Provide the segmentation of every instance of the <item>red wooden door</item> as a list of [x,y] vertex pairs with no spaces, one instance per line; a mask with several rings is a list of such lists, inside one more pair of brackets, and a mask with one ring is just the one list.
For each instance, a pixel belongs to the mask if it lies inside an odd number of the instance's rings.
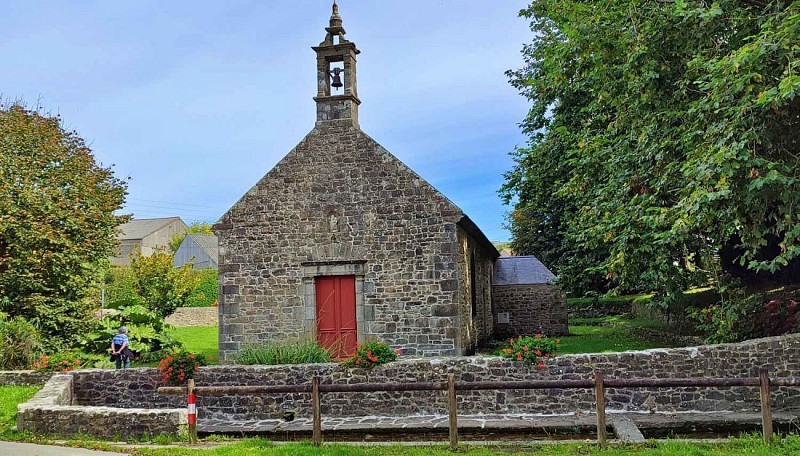
[[355,298],[355,276],[328,276],[316,278],[317,332],[317,340],[323,346],[331,350],[334,357],[340,359],[352,356],[355,352],[357,344],[356,309]]

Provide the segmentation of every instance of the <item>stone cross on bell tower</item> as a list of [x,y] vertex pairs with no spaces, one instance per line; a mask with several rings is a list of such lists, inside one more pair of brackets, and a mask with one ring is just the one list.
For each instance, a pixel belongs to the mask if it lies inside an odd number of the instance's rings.
[[318,90],[317,95],[314,99],[317,106],[317,121],[345,120],[349,119],[354,126],[358,127],[358,107],[361,103],[358,97],[356,73],[356,56],[360,53],[355,44],[346,39],[341,16],[338,12],[338,6],[334,0],[329,26],[325,39],[316,47],[311,47],[317,53],[317,82]]

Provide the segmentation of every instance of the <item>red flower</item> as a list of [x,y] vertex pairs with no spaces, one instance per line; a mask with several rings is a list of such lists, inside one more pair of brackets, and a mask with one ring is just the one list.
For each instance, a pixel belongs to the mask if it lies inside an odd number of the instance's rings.
[[512,346],[514,344],[515,340],[513,337],[511,338],[510,338],[509,342]]
[[534,352],[536,356],[541,356],[542,354],[542,352],[541,351],[537,349],[538,350],[534,350],[536,351]]
[[400,349],[396,349],[395,352],[398,355],[402,355],[402,350]]
[[529,351],[529,347],[528,346],[524,346],[523,349],[525,351]]
[[355,364],[360,365],[360,359],[356,359]]
[[518,361],[522,361],[523,357],[521,352],[518,352],[517,355],[517,359]]
[[536,335],[535,333],[535,338],[542,338],[542,334],[538,333]]
[[539,369],[543,369],[545,366],[544,362],[540,361],[537,365],[537,366]]

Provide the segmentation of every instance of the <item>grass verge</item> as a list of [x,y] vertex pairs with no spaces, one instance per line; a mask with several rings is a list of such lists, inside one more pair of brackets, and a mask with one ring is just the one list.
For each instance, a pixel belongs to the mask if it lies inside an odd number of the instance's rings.
[[800,454],[800,437],[792,436],[777,444],[771,446],[764,444],[756,435],[727,440],[721,443],[696,443],[669,441],[613,446],[606,450],[601,450],[592,444],[546,444],[522,448],[463,447],[456,453],[451,452],[447,447],[439,445],[427,447],[381,446],[369,446],[359,447],[343,445],[325,445],[318,449],[307,443],[277,445],[263,439],[247,439],[240,442],[211,449],[170,448],[160,449],[133,449],[133,454],[144,456],[304,456],[318,455],[331,456],[451,456],[455,454],[478,456],[510,455],[517,456],[534,454],[545,456],[589,455],[626,455],[659,456],[692,455],[700,456],[779,455],[793,455]]
[[12,427],[16,426],[16,421],[17,405],[25,402],[34,396],[35,393],[41,389],[41,387],[35,386],[0,386],[0,436],[7,433]]

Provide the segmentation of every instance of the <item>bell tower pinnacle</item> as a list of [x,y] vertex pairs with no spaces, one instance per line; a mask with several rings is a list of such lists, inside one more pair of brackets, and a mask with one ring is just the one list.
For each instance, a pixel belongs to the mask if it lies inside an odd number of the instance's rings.
[[317,46],[311,48],[317,53],[317,95],[314,99],[317,106],[317,122],[349,119],[354,126],[358,127],[358,108],[361,102],[358,97],[356,73],[356,56],[360,53],[355,44],[346,39],[342,19],[338,11],[338,6],[334,0],[329,26],[325,28],[327,33],[324,40]]

